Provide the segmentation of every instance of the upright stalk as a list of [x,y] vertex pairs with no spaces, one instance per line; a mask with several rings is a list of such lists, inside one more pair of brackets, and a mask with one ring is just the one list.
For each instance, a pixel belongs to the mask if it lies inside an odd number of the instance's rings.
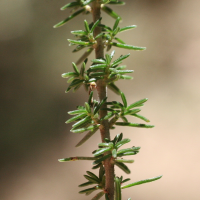
[[[104,165],[106,178],[106,191],[108,194],[110,200],[114,200],[114,165],[111,161],[110,158],[109,158],[104,161]],[[97,90],[99,102],[101,102],[106,96],[107,98],[107,87],[104,79],[97,81]],[[98,0],[93,2],[92,7],[93,22],[95,23],[101,16],[101,5],[99,1]],[[105,140],[103,139],[108,138],[110,141],[110,136],[109,125],[108,120],[103,120],[102,125],[104,126],[101,126],[100,130],[102,142],[105,142]],[[101,37],[97,39],[97,45],[95,49],[95,58],[104,58],[104,48],[102,39]],[[100,118],[102,118],[106,116],[107,115],[107,111],[105,110],[100,110],[99,113]],[[101,33],[101,27],[99,27],[97,26],[94,31],[94,37],[99,34]],[[106,106],[105,103],[102,107],[103,108],[107,107]]]
[[[75,110],[67,112],[73,116],[65,122],[68,123],[74,122],[70,131],[74,133],[80,133],[87,132],[85,136],[79,141],[76,147],[83,145],[94,134],[99,130],[101,134],[101,141],[96,149],[92,152],[93,156],[78,156],[59,159],[59,162],[66,162],[80,160],[84,160],[93,161],[93,165],[92,170],[99,169],[98,175],[90,171],[86,171],[84,178],[88,181],[78,185],[81,187],[90,186],[78,192],[81,194],[89,195],[98,190],[98,193],[93,196],[92,200],[100,200],[103,196],[105,200],[122,200],[121,188],[123,189],[150,182],[160,179],[163,176],[159,176],[127,184],[124,184],[131,179],[127,178],[123,179],[123,176],[115,175],[114,170],[115,165],[128,175],[132,172],[126,164],[135,162],[134,160],[126,159],[127,156],[131,156],[139,153],[140,147],[132,145],[132,148],[121,149],[121,146],[131,141],[129,138],[123,138],[123,133],[120,133],[111,139],[109,130],[114,129],[119,126],[146,128],[153,128],[153,125],[129,122],[127,116],[136,117],[148,123],[149,119],[139,114],[141,107],[149,99],[145,98],[127,105],[127,100],[125,95],[115,83],[120,79],[129,80],[133,77],[125,74],[132,74],[133,70],[127,70],[125,65],[121,65],[122,62],[131,55],[130,54],[122,55],[118,58],[114,59],[115,50],[104,56],[104,47],[108,52],[112,47],[116,47],[131,50],[145,50],[145,47],[139,47],[127,44],[116,36],[120,33],[135,28],[136,24],[124,27],[118,27],[121,17],[110,8],[108,4],[115,5],[123,5],[126,3],[121,0],[76,0],[63,6],[60,10],[64,10],[68,8],[72,9],[71,15],[54,26],[56,28],[62,26],[75,17],[80,14],[87,14],[92,13],[93,21],[91,24],[84,20],[84,24],[85,30],[76,30],[71,32],[75,37],[75,39],[68,39],[70,46],[77,45],[73,51],[76,52],[85,48],[87,49],[84,54],[80,57],[76,63],[72,62],[73,72],[62,73],[62,78],[68,78],[69,85],[65,93],[71,90],[76,91],[83,85],[89,93],[88,100],[83,106],[77,106]],[[101,24],[101,11],[103,11],[111,17],[116,18],[112,28],[104,24]],[[115,101],[107,102],[107,87],[114,92],[121,96],[121,102]],[[86,66],[88,57],[92,51],[95,51],[95,59],[92,59],[88,69]],[[98,100],[93,99],[93,89],[97,88]],[[80,67],[78,65],[82,63]]]

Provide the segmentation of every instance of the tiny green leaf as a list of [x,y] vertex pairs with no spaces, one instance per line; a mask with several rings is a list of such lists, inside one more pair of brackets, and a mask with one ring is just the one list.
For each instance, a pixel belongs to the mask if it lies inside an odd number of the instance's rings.
[[80,74],[80,73],[75,63],[73,61],[72,63],[73,67],[76,74]]
[[136,102],[135,102],[127,107],[127,110],[129,110],[133,108],[133,107],[137,107],[144,103],[149,99],[147,98],[140,100]]
[[115,177],[115,194],[116,200],[121,200],[121,181],[119,177]]
[[104,197],[104,191],[102,191],[98,193],[90,200],[99,200],[103,195]]
[[129,138],[126,138],[116,143],[115,147],[118,149],[119,148],[123,145],[131,141]]
[[140,124],[136,123],[122,122],[116,122],[115,125],[124,126],[136,127],[143,128],[152,128],[155,126],[153,125]]
[[117,166],[126,173],[129,174],[131,173],[130,169],[123,163],[119,162],[115,162],[116,167]]
[[88,34],[90,31],[88,23],[85,19],[84,21],[85,29]]
[[101,125],[99,124],[97,125],[92,125],[88,127],[84,127],[79,129],[74,129],[70,130],[71,132],[76,133],[82,133],[86,131],[90,131],[88,130],[92,131],[98,129],[98,127]]
[[119,95],[121,94],[121,92],[119,88],[113,83],[109,83],[108,86],[108,88],[114,92],[115,93]]
[[110,151],[112,148],[113,147],[108,146],[110,147],[107,147],[99,149],[93,154],[95,157],[105,153],[106,152]]
[[53,26],[55,28],[57,28],[64,25],[65,24],[70,20],[72,19],[79,14],[83,12],[84,12],[85,8],[84,8],[80,10],[79,10],[68,17],[64,20]]
[[99,179],[97,180],[94,178],[90,176],[86,175],[84,175],[85,178],[91,182],[99,184],[97,183],[99,183]]
[[85,109],[81,109],[79,110],[69,111],[68,114],[73,115],[85,113],[86,115],[87,113]]
[[113,149],[112,151],[112,155],[115,159],[117,157],[117,153],[116,149]]
[[150,120],[146,118],[145,117],[138,114],[132,114],[132,116],[134,116],[143,120],[146,122],[150,122]]
[[117,47],[131,50],[144,50],[147,48],[145,47],[139,47],[130,45],[117,43],[113,42],[110,43],[110,44]]
[[84,187],[92,184],[96,184],[90,181],[87,182],[86,182],[82,184],[81,184],[77,187]]
[[89,176],[93,178],[97,181],[99,182],[100,181],[98,177],[93,173],[89,171],[86,171],[86,172]]
[[91,187],[93,188],[89,188],[78,192],[81,194],[90,192],[90,193],[98,189],[95,187]]
[[119,32],[121,32],[129,30],[137,27],[136,25],[132,25],[128,26],[121,28]]
[[74,161],[81,160],[96,160],[96,158],[94,157],[71,157],[67,158],[60,159],[57,161],[62,162]]
[[96,164],[102,163],[101,162],[112,156],[112,154],[108,154],[98,159],[93,162],[94,166]]
[[101,21],[102,17],[96,21],[93,25],[90,31],[90,33],[93,33],[94,30],[98,25]]
[[74,40],[68,39],[69,42],[73,44],[75,44],[87,46],[94,44],[93,43],[79,40]]
[[66,6],[61,7],[61,10],[65,10],[66,8],[77,7],[75,6],[80,6],[80,3],[78,2],[72,2],[65,5]]
[[163,175],[152,178],[143,180],[129,184],[121,187],[122,189],[127,188],[138,185],[150,182],[160,179],[162,176]]
[[87,35],[87,32],[82,30],[78,30],[74,31],[71,31],[72,34],[81,36],[86,35]]
[[71,76],[75,76],[78,75],[74,72],[66,72],[68,73],[64,73],[61,75],[63,78],[67,78]]
[[80,114],[75,116],[66,121],[65,123],[70,123],[74,121],[76,121],[82,119],[88,115],[86,113],[82,113]]
[[91,109],[90,105],[86,102],[85,101],[85,106],[86,110],[88,113],[89,115],[91,113]]
[[133,163],[135,161],[133,160],[121,159],[117,159],[114,161],[122,163]]
[[82,125],[89,122],[90,120],[91,122],[91,117],[90,116],[86,116],[86,117],[79,121],[73,125],[71,126],[75,129],[79,129],[78,128],[82,126],[80,125]]
[[102,10],[115,19],[117,19],[119,16],[121,20],[121,17],[110,8],[104,5],[102,8]]
[[94,115],[98,112],[102,105],[106,102],[107,98],[106,96],[98,105],[98,106],[95,107],[94,111]]
[[113,28],[114,31],[117,27],[121,19],[122,18],[118,17],[115,22]]
[[123,102],[125,109],[127,106],[127,101],[125,96],[123,92],[121,92],[121,98]]
[[81,146],[81,145],[87,141],[98,129],[94,129],[94,130],[88,132],[76,146],[77,147]]

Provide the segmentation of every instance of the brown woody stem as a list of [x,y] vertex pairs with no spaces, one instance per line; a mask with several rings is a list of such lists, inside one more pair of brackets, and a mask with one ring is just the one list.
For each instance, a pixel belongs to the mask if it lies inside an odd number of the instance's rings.
[[[106,177],[106,185],[105,189],[108,193],[109,198],[110,200],[114,200],[114,166],[112,162],[110,162],[110,158],[104,161],[104,165]],[[107,98],[107,87],[104,79],[97,81],[97,90],[99,101],[102,101],[106,96]],[[97,0],[92,3],[92,10],[93,18],[93,22],[96,22],[101,16],[101,5],[99,0]],[[102,142],[105,142],[104,138],[106,138],[110,139],[110,135],[109,126],[108,120],[103,120],[102,125],[104,125],[99,127],[101,127],[100,130]],[[103,42],[101,37],[97,39],[97,45],[95,49],[95,57],[98,58],[104,58],[104,47]],[[101,33],[101,29],[100,27],[96,27],[94,31],[94,36],[95,36]],[[101,118],[107,115],[107,111],[105,110],[100,110],[99,114]],[[102,107],[103,108],[107,107],[106,106],[105,103]]]

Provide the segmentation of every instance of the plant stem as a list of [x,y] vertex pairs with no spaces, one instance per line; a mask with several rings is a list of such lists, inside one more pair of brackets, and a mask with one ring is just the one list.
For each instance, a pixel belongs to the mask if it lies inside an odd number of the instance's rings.
[[[104,165],[106,177],[106,184],[105,188],[108,193],[109,198],[110,200],[114,200],[114,166],[110,160],[110,158],[104,161]],[[107,98],[107,87],[105,81],[106,80],[98,80],[97,83],[97,90],[99,101],[102,101],[106,96]],[[99,0],[97,0],[93,2],[92,6],[93,22],[96,22],[101,16],[101,5]],[[108,120],[103,120],[102,125],[104,125],[100,129],[101,136],[102,142],[105,142],[104,138],[106,138],[110,139],[109,125]],[[95,57],[98,58],[104,58],[104,47],[103,43],[102,38],[98,38],[97,41],[97,45],[95,49]],[[100,27],[96,27],[94,31],[94,36],[99,35],[97,34],[101,33],[101,29]],[[106,116],[107,112],[106,110],[100,110],[99,114],[101,118],[105,116]],[[103,108],[107,107],[106,106],[105,103],[102,107]]]

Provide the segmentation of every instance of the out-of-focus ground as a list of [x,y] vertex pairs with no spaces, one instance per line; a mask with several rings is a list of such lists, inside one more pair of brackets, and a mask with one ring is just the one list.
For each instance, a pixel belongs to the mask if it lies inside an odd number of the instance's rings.
[[[52,26],[69,15],[69,10],[60,12],[59,8],[70,1],[58,1],[20,0],[14,1],[0,0],[0,22],[1,26],[0,35],[0,76],[1,92],[0,103],[1,107],[0,162],[0,200],[63,200],[92,199],[78,193],[79,189],[77,186],[85,181],[83,177],[84,172],[91,169],[91,162],[83,161],[68,163],[59,163],[56,159],[65,157],[83,155],[91,155],[91,151],[95,149],[100,138],[99,134],[94,135],[90,141],[78,148],[74,147],[84,135],[73,134],[69,132],[71,126],[64,123],[69,117],[67,112],[87,100],[87,95],[83,89],[75,93],[64,94],[67,87],[66,80],[62,79],[59,75],[72,69],[71,62],[76,60],[83,52],[75,54],[71,53],[72,48],[68,46],[67,38],[73,38],[69,31],[83,28],[83,19],[90,21],[90,16],[79,16],[60,29],[53,29]],[[126,7],[112,7],[124,18],[121,27],[128,25],[135,24],[139,27],[120,36],[129,44],[140,46],[146,46],[147,50],[143,52],[131,52],[131,56],[125,61],[129,69],[134,69],[134,80],[130,82],[124,81],[118,82],[118,86],[126,93],[129,103],[148,97],[149,101],[143,106],[142,114],[151,119],[150,123],[155,125],[154,129],[119,128],[112,132],[112,136],[123,131],[124,135],[132,139],[131,145],[142,147],[140,153],[134,156],[135,163],[131,165],[131,182],[163,174],[163,178],[158,181],[124,190],[123,199],[130,197],[137,200],[200,200],[199,186],[200,168],[200,130],[199,126],[200,120],[200,25],[200,1],[196,0],[191,1],[183,0],[174,1],[168,0],[127,1]],[[103,23],[113,25],[113,19],[103,14]],[[129,53],[130,50],[116,49],[116,56]],[[109,100],[121,99],[109,91]],[[117,169],[116,173],[125,177],[130,177]]]

